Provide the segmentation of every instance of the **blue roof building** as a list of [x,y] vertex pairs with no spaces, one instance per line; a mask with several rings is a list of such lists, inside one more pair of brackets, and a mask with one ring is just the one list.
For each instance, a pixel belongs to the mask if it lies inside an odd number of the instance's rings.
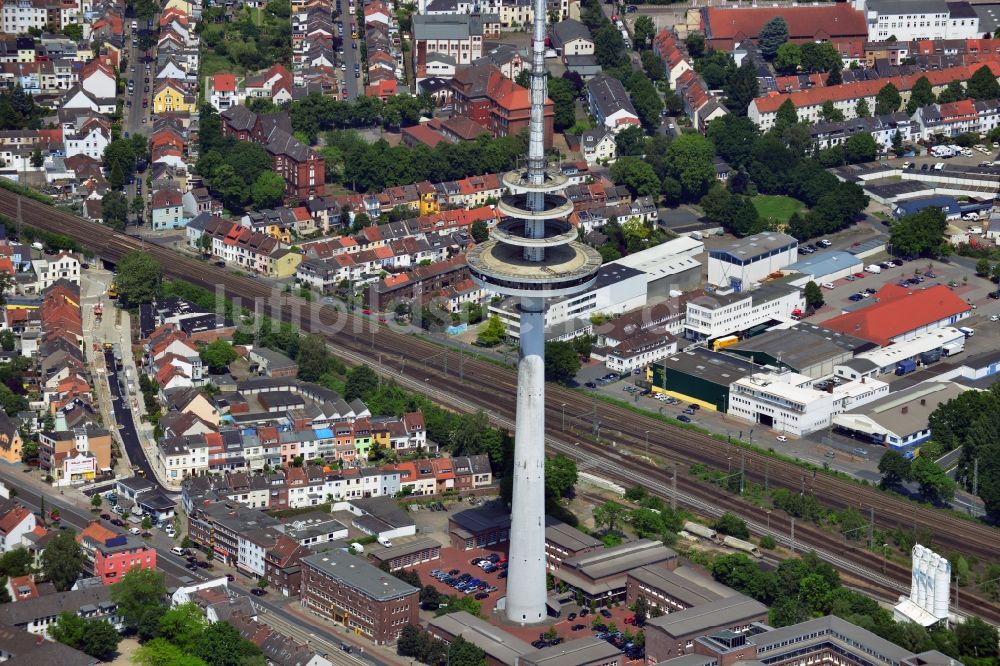
[[812,276],[813,280],[821,280],[832,281],[863,270],[863,261],[856,256],[846,251],[826,251],[810,255],[788,266],[785,270],[794,271],[806,275]]
[[943,195],[934,195],[936,196],[923,197],[897,202],[893,212],[894,217],[900,218],[917,213],[929,207],[936,207],[942,209],[945,213],[946,219],[952,220],[957,219],[961,216],[961,209],[959,203],[954,197]]

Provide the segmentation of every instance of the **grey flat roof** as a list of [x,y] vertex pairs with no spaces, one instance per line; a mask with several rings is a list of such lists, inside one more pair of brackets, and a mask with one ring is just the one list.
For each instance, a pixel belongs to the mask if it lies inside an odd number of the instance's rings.
[[917,14],[938,13],[949,14],[948,4],[943,0],[868,0],[867,7],[870,10],[874,10],[881,14]]
[[578,551],[587,548],[597,547],[602,545],[601,541],[581,531],[570,525],[554,519],[547,519],[547,525],[545,533],[546,540],[569,550]]
[[689,606],[695,606],[724,597],[719,594],[663,567],[651,566],[652,567],[643,566],[628,572],[629,576],[642,583],[656,589],[662,590],[668,595]]
[[510,516],[508,512],[486,507],[469,509],[459,512],[451,516],[450,520],[455,522],[459,527],[473,533],[488,529],[510,527]]
[[398,505],[391,497],[372,497],[349,500],[352,505],[393,527],[402,527],[414,524],[412,518],[404,511]]
[[728,386],[736,380],[749,375],[752,370],[749,362],[734,355],[711,351],[701,347],[698,347],[675,354],[661,362],[668,370],[673,370],[698,376],[702,379],[721,385]]
[[676,658],[659,662],[654,666],[714,666],[719,662],[716,658],[711,656],[695,654],[687,654]]
[[301,558],[302,563],[312,567],[352,588],[357,590],[378,601],[388,601],[419,592],[417,588],[402,581],[370,564],[364,560],[348,553],[335,549]]
[[535,650],[528,643],[497,627],[464,611],[460,611],[434,618],[429,621],[430,627],[439,629],[453,636],[461,636],[481,649],[490,657],[508,666],[515,666],[519,657]]
[[742,260],[748,260],[791,245],[798,245],[798,241],[794,237],[778,232],[764,232],[728,242],[717,247],[709,248],[710,256],[718,253],[727,254]]
[[672,637],[688,636],[717,627],[727,627],[761,615],[767,617],[768,607],[744,595],[740,594],[732,597],[726,597],[691,608],[648,620],[647,624],[662,630]]
[[520,663],[532,666],[577,666],[603,660],[609,660],[622,652],[606,641],[600,640],[594,635],[553,646],[532,651],[523,655]]
[[436,547],[440,548],[441,544],[436,540],[429,538],[419,538],[411,541],[395,544],[391,547],[381,547],[373,549],[370,553],[371,556],[381,561],[407,555]]
[[633,542],[563,560],[563,566],[577,570],[594,580],[625,573],[637,567],[677,558],[677,553],[658,542],[645,539],[641,539]]
[[793,625],[776,629],[756,635],[752,640],[757,646],[758,658],[765,659],[777,652],[798,650],[806,643],[835,641],[852,653],[863,655],[866,660],[878,657],[883,663],[896,664],[913,656],[913,653],[868,631],[835,616],[826,616]]
[[838,358],[845,353],[852,354],[873,348],[873,343],[809,324],[801,324],[792,328],[781,330],[772,330],[742,341],[730,347],[730,351],[748,357],[753,354],[765,354],[775,359],[780,358],[781,362],[797,370],[808,367],[827,360]]

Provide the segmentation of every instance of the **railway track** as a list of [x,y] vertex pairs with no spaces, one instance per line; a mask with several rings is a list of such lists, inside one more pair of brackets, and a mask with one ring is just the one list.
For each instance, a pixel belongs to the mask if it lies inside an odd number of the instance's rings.
[[[598,401],[562,386],[547,386],[546,410],[549,445],[586,461],[605,475],[630,483],[654,481],[666,496],[671,489],[655,464],[626,460],[610,449],[615,445],[649,451],[650,457],[667,459],[680,467],[676,489],[686,495],[686,502],[718,512],[724,507],[749,517],[756,532],[773,534],[780,542],[790,543],[791,521],[780,511],[771,514],[686,476],[686,466],[698,463],[720,470],[742,457],[746,481],[811,493],[831,508],[856,508],[866,517],[873,511],[878,529],[925,529],[933,534],[935,547],[972,554],[984,562],[1000,557],[1000,531],[884,494],[877,490],[823,474],[812,474],[797,465],[747,449],[737,449],[706,435],[671,426],[655,418]],[[169,249],[148,243],[0,188],[0,212],[29,226],[70,237],[112,263],[131,251],[142,250],[158,259],[166,274],[219,293],[257,313],[296,323],[303,331],[325,335],[333,350],[350,362],[374,364],[382,374],[394,375],[409,388],[464,409],[485,409],[500,426],[512,427],[515,408],[516,371],[473,357],[458,358],[457,353],[374,320],[284,294],[256,279],[228,271]],[[888,561],[885,577],[870,568],[874,554],[802,523],[796,525],[796,543],[819,549],[886,585],[886,589],[909,587],[909,569]],[[591,443],[575,426],[584,418],[600,424],[600,433],[614,445]],[[968,593],[962,597],[976,602],[979,615],[1000,619],[1000,607],[986,599]]]

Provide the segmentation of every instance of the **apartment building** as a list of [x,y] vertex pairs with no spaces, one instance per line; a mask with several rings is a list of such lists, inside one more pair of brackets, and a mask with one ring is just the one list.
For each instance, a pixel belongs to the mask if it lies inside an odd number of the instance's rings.
[[304,607],[328,621],[358,633],[380,645],[396,641],[405,626],[418,623],[419,590],[351,554],[338,550],[324,552],[302,557],[301,602]]

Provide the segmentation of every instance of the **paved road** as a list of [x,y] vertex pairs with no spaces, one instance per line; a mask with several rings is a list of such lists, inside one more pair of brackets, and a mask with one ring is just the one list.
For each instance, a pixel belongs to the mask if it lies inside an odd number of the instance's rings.
[[147,479],[156,484],[165,493],[169,491],[159,483],[146,456],[137,433],[131,409],[128,403],[129,398],[123,391],[118,373],[114,371],[116,366],[113,351],[109,350],[104,352],[108,383],[112,398],[115,419],[121,439],[131,463],[144,471]]
[[[345,82],[344,86],[348,91],[347,99],[351,100],[355,99],[363,93],[363,79],[354,75],[356,65],[360,65],[360,46],[363,38],[363,34],[360,26],[357,40],[352,40],[351,33],[351,22],[357,23],[356,17],[352,14],[345,13],[341,17],[344,23],[343,48],[344,52],[343,59],[346,69],[341,72]],[[352,49],[352,42],[357,47]],[[341,0],[346,4],[347,0]]]

